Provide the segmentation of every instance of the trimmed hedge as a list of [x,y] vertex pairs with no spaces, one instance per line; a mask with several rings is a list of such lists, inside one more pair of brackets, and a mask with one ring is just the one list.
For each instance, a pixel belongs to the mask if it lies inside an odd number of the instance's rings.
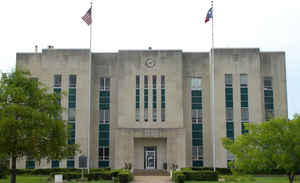
[[218,181],[218,176],[217,172],[215,172],[208,170],[199,170],[183,169],[185,170],[178,171],[174,171],[172,175],[172,180],[176,182],[183,181],[180,179],[187,180],[204,181]]
[[[98,169],[94,169],[92,170],[91,170],[90,174],[84,173],[84,177],[85,177],[89,180],[87,181],[98,180],[112,180],[113,177],[118,177],[121,182],[121,180],[125,183],[129,182],[129,181],[133,180],[133,177],[130,171],[126,170],[110,170]],[[65,180],[80,179],[81,177],[81,172],[54,172],[49,175],[53,178],[55,174],[61,174],[63,175],[63,179]]]
[[[218,175],[232,175],[232,172],[230,168],[216,168],[216,171]],[[181,170],[188,170],[203,171],[205,170],[212,171],[215,169],[209,167],[194,167],[190,168],[181,168]]]

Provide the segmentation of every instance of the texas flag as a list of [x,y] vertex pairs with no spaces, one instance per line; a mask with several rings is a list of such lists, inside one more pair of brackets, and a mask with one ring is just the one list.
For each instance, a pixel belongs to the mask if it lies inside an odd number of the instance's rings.
[[209,18],[213,18],[213,14],[212,9],[211,7],[208,12],[206,17],[205,22],[206,23],[211,19]]

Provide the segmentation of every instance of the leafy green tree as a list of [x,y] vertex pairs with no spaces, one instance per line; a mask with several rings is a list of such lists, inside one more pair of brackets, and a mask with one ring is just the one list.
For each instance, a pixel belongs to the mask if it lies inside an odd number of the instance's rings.
[[68,156],[74,156],[78,149],[78,145],[67,145],[67,127],[65,122],[59,117],[63,109],[58,101],[59,97],[61,97],[53,93],[49,93],[49,90],[41,83],[37,79],[31,78],[30,73],[22,70],[18,69],[8,75],[3,75],[0,82],[0,154],[10,158],[11,160],[11,183],[16,183],[16,160],[26,157],[33,158],[38,161],[44,158],[48,160],[53,159],[62,159]]
[[235,159],[233,163],[234,171],[245,173],[254,173],[258,171],[270,171],[273,169],[283,169],[288,176],[290,183],[293,183],[295,176],[300,170],[300,115],[295,115],[293,120],[289,120],[285,118],[278,118],[259,124],[249,124],[247,127],[249,132],[236,138],[234,142],[230,139],[226,138],[221,139],[225,148],[235,155]]

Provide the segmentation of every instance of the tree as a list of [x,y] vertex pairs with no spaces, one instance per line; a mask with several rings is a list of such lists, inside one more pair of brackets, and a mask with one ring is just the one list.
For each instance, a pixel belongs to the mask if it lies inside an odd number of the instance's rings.
[[233,163],[234,169],[239,172],[248,173],[253,173],[259,171],[270,171],[273,169],[283,169],[288,176],[290,183],[293,183],[295,175],[299,172],[300,168],[300,116],[296,114],[293,120],[289,120],[285,118],[278,118],[259,124],[248,124],[247,127],[249,132],[238,137],[234,142],[230,139],[226,138],[221,139],[225,148],[235,155],[235,159]]
[[74,156],[78,149],[78,145],[67,145],[67,127],[65,122],[60,117],[60,115],[63,110],[58,100],[60,96],[59,96],[54,93],[49,93],[49,90],[41,83],[37,79],[31,78],[30,73],[22,70],[17,70],[7,75],[3,75],[0,82],[0,154],[10,158],[11,160],[11,183],[16,183],[16,160],[26,157],[33,158],[38,161],[44,158],[48,160],[53,159],[62,159],[68,156]]

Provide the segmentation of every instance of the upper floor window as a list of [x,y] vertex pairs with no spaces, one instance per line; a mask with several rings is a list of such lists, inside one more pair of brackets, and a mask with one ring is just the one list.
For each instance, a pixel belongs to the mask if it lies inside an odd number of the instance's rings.
[[240,87],[248,87],[248,74],[240,74]]
[[264,77],[264,90],[272,90],[272,77]]
[[100,90],[109,90],[110,88],[110,78],[106,78],[102,77],[101,79],[100,77]]
[[76,79],[77,81],[76,75],[69,75],[69,87],[76,87],[76,81],[77,83]]
[[62,83],[62,76],[60,75],[54,75],[54,87],[61,87]]

